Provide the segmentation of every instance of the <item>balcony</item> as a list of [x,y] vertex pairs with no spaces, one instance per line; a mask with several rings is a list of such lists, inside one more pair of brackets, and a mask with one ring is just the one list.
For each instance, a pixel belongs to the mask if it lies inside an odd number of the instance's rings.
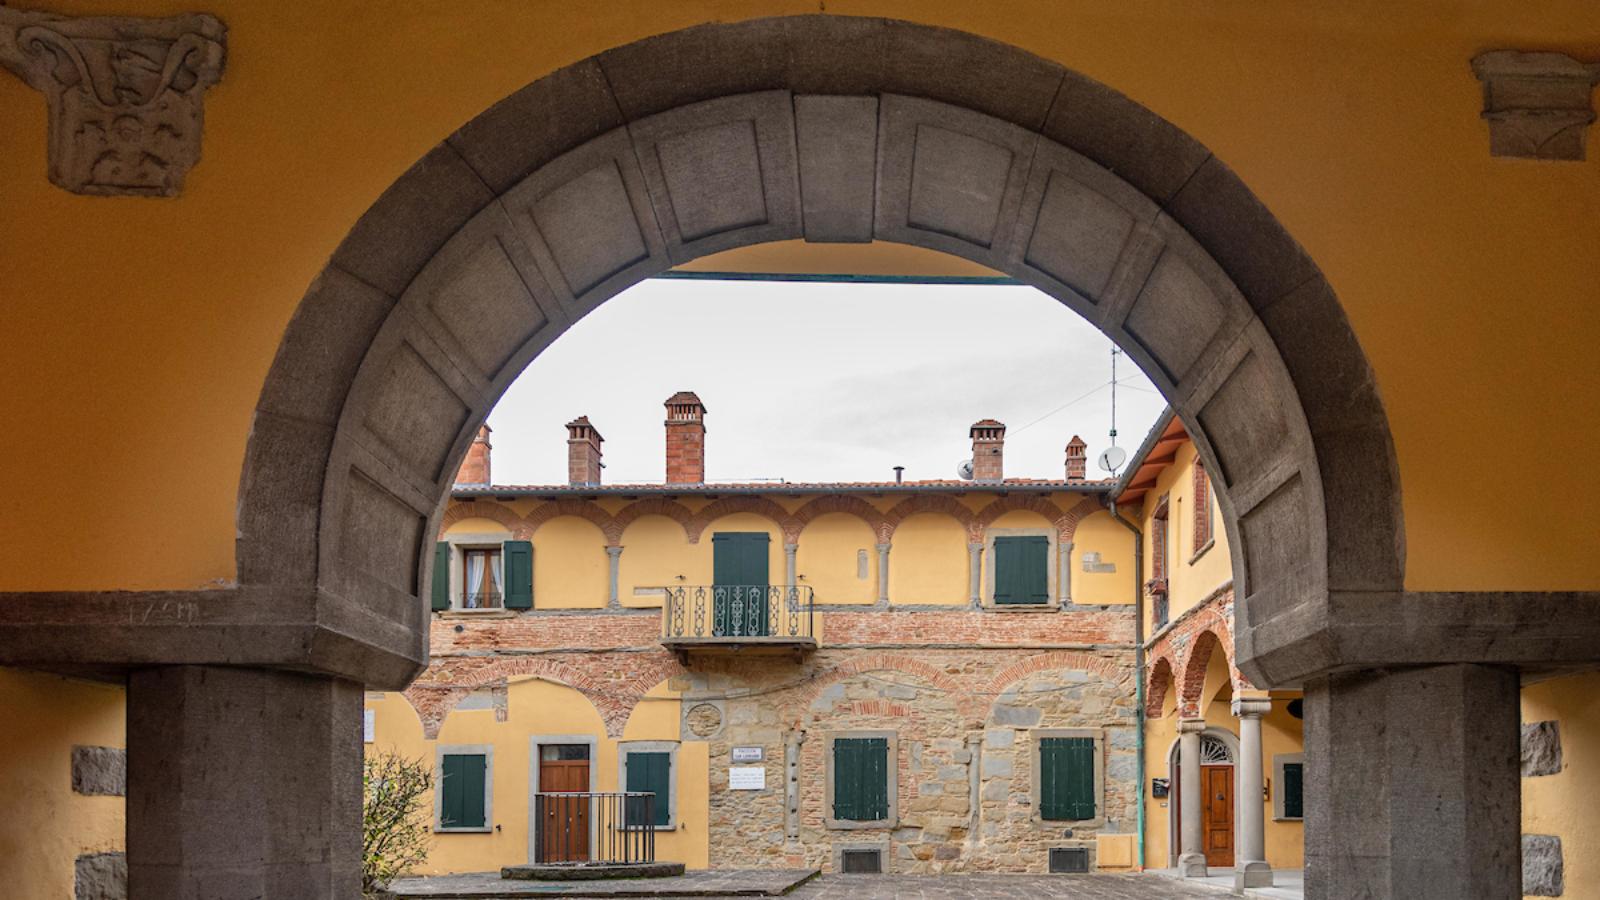
[[664,588],[662,643],[686,663],[691,656],[768,655],[794,655],[797,660],[817,648],[814,627],[813,589],[805,586],[764,585],[677,585]]

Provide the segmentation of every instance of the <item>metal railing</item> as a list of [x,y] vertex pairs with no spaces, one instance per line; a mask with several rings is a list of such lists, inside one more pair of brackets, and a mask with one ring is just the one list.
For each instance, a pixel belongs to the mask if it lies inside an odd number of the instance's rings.
[[806,586],[764,585],[674,585],[666,588],[663,606],[664,639],[743,638],[814,638],[813,591]]
[[535,818],[539,826],[535,847],[535,863],[543,865],[576,865],[650,863],[655,861],[655,846],[657,809],[655,793],[623,792],[598,793],[588,792],[539,792],[534,795]]
[[499,591],[479,590],[470,592],[464,592],[461,596],[461,609],[497,609],[503,607],[503,595]]

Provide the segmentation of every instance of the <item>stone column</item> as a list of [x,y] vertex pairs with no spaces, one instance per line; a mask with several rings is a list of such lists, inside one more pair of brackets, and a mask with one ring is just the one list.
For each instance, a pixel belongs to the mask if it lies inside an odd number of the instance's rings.
[[1180,825],[1181,853],[1178,859],[1179,873],[1185,877],[1204,877],[1207,873],[1205,856],[1203,850],[1202,792],[1200,738],[1206,724],[1203,719],[1181,719],[1177,725],[1180,736],[1180,790],[1181,820]]
[[786,542],[783,547],[785,558],[785,586],[793,589],[797,584],[797,556],[798,544]]
[[983,736],[982,731],[966,735],[966,748],[968,756],[969,818],[968,840],[969,846],[977,847],[981,842],[982,817],[981,812],[981,775]]
[[609,576],[609,592],[608,609],[620,609],[619,587],[620,573],[620,557],[623,550],[623,546],[609,546],[605,548],[608,556]]
[[1239,815],[1237,823],[1235,881],[1236,889],[1268,887],[1273,884],[1272,869],[1265,859],[1264,842],[1263,765],[1261,737],[1261,717],[1270,711],[1272,701],[1265,697],[1235,698],[1232,704],[1233,713],[1239,719],[1239,761],[1238,765]]
[[786,839],[798,839],[800,831],[798,775],[799,771],[801,747],[805,739],[805,732],[800,729],[794,729],[789,732],[785,745],[785,821]]
[[969,566],[970,600],[971,604],[974,608],[981,606],[982,572],[982,562],[983,544],[979,542],[969,543]]
[[877,601],[880,606],[887,606],[889,602],[889,560],[891,544],[887,543],[881,543],[876,545],[878,557],[878,594]]
[[1515,900],[1521,896],[1520,829],[1519,692],[1517,671],[1510,667],[1458,664],[1403,669],[1357,671],[1311,679],[1305,683],[1305,880],[1307,900],[1443,898]]
[[217,900],[343,900],[360,895],[361,839],[362,685],[330,677],[260,669],[201,666],[170,666],[135,670],[127,680],[128,782],[126,832],[130,900],[173,900],[178,897]]
[[1059,605],[1064,608],[1071,603],[1071,553],[1074,546],[1074,542],[1060,542],[1058,552],[1058,595]]

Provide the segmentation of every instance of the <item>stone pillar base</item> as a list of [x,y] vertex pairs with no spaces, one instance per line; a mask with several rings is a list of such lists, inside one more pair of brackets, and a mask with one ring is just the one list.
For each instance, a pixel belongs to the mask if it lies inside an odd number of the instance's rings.
[[170,666],[133,671],[128,680],[127,740],[128,744],[127,855],[129,900],[349,900],[360,895],[361,829],[362,685],[347,680],[273,670],[202,666]]
[[1273,873],[1269,864],[1264,861],[1246,861],[1238,864],[1235,869],[1235,889],[1269,887],[1273,885]]
[[1178,865],[1179,874],[1184,877],[1204,877],[1208,874],[1205,855],[1196,853],[1185,853],[1179,856]]

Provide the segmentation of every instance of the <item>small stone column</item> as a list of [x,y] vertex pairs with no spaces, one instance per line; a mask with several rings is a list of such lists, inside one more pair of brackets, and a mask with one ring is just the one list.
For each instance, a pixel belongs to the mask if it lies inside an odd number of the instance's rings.
[[1235,889],[1273,886],[1273,872],[1265,859],[1264,842],[1263,767],[1261,736],[1261,717],[1270,711],[1272,701],[1265,697],[1241,697],[1233,700],[1232,712],[1239,720],[1239,747],[1240,757],[1238,767],[1239,810],[1236,843]]
[[168,666],[133,670],[127,685],[128,786],[126,832],[129,900],[192,898],[287,900],[344,900],[360,896],[361,847],[362,685],[330,677],[261,669],[202,666]]
[[966,740],[966,749],[969,755],[968,761],[969,801],[969,822],[968,840],[969,846],[977,847],[980,843],[982,822],[981,807],[981,776],[983,732],[968,733]]
[[605,548],[608,556],[609,576],[609,592],[608,609],[620,609],[619,587],[620,573],[620,557],[623,550],[623,546],[609,546]]
[[1059,604],[1063,609],[1072,603],[1071,580],[1072,573],[1070,564],[1071,554],[1074,546],[1074,542],[1061,542],[1059,546],[1058,559],[1058,594]]
[[982,572],[982,563],[983,543],[979,542],[969,543],[969,569],[970,599],[971,605],[976,608],[981,606]]
[[1178,860],[1179,874],[1185,877],[1204,877],[1207,873],[1205,856],[1203,850],[1202,791],[1200,737],[1206,726],[1204,719],[1181,719],[1177,725],[1180,736],[1180,799],[1181,811],[1180,834],[1182,851]]
[[797,558],[798,544],[786,542],[783,546],[785,558],[785,587],[794,588],[797,584]]
[[1412,668],[1356,671],[1310,679],[1305,684],[1305,900],[1456,898],[1515,900],[1521,897],[1519,673],[1512,667],[1452,664]]
[[878,592],[877,603],[881,606],[887,606],[889,602],[889,560],[891,544],[887,543],[881,543],[876,545],[878,557]]

